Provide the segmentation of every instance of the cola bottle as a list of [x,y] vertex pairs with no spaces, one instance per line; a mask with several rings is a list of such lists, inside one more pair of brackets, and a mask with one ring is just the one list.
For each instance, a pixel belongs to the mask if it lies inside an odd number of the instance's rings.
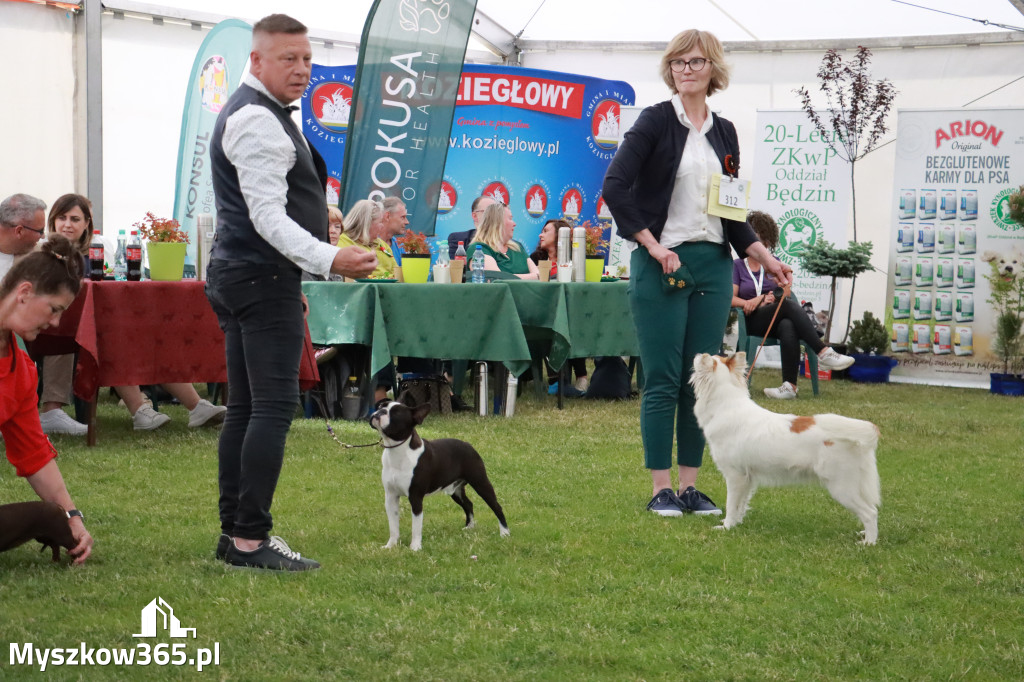
[[93,234],[93,240],[89,247],[89,279],[93,281],[102,281],[104,278],[104,247],[98,231]]
[[127,272],[127,281],[140,281],[142,274],[142,249],[140,240],[138,235],[138,231],[134,230],[130,232],[130,238],[126,250]]

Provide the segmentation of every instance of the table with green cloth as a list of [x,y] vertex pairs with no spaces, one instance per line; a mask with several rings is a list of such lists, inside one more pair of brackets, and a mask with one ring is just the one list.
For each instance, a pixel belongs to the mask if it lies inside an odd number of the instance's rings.
[[517,377],[532,364],[528,341],[551,342],[546,351],[552,365],[559,368],[566,358],[606,355],[638,355],[638,347],[628,305],[625,282],[573,283],[502,280],[486,284],[436,284],[307,282],[302,286],[311,306],[307,320],[312,341],[320,345],[357,344],[371,347],[371,375],[386,366],[394,356],[501,362]]

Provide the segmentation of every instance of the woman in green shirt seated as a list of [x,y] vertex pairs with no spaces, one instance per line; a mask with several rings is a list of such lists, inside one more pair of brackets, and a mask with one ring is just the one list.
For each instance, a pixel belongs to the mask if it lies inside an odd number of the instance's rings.
[[369,277],[375,279],[393,278],[396,262],[389,246],[378,236],[383,228],[383,208],[381,203],[363,199],[355,203],[343,221],[343,232],[336,243],[338,247],[356,246],[374,253],[378,261],[378,266]]
[[515,275],[521,279],[538,279],[537,265],[530,259],[524,245],[512,238],[516,224],[508,207],[500,203],[494,203],[487,207],[481,220],[474,239],[467,250],[467,257],[471,259],[477,244],[481,245],[484,256],[485,270],[496,270]]

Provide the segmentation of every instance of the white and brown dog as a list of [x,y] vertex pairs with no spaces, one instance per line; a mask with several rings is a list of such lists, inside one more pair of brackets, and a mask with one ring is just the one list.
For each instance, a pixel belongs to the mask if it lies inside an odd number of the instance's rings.
[[481,497],[498,518],[501,537],[510,534],[502,509],[487,475],[484,463],[478,452],[467,442],[455,439],[441,439],[430,441],[420,438],[415,429],[430,411],[429,403],[411,407],[399,402],[380,402],[369,423],[381,434],[384,447],[382,459],[382,480],[385,491],[385,507],[391,534],[385,548],[392,548],[399,543],[399,500],[403,495],[409,499],[412,512],[412,529],[410,549],[418,551],[422,546],[423,498],[434,493],[445,492],[464,510],[466,518],[465,529],[474,527],[473,505],[464,490],[468,483]]
[[855,514],[864,525],[862,544],[874,544],[877,540],[877,509],[880,503],[880,487],[875,455],[879,431],[873,423],[832,414],[801,416],[775,413],[760,407],[751,400],[744,374],[746,367],[745,354],[741,352],[727,358],[701,354],[694,359],[694,370],[690,380],[696,395],[695,415],[709,445],[711,457],[724,477],[727,488],[726,515],[721,528],[729,529],[741,523],[757,487],[819,482],[828,490],[834,499]]

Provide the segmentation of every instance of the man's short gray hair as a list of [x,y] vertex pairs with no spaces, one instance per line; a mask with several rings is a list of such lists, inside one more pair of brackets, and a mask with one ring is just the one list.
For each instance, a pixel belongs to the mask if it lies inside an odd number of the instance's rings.
[[30,222],[34,219],[36,211],[46,211],[46,202],[30,195],[20,193],[9,196],[0,203],[0,223],[8,227],[12,227]]
[[392,213],[405,206],[404,202],[399,197],[387,197],[381,202],[384,212]]

